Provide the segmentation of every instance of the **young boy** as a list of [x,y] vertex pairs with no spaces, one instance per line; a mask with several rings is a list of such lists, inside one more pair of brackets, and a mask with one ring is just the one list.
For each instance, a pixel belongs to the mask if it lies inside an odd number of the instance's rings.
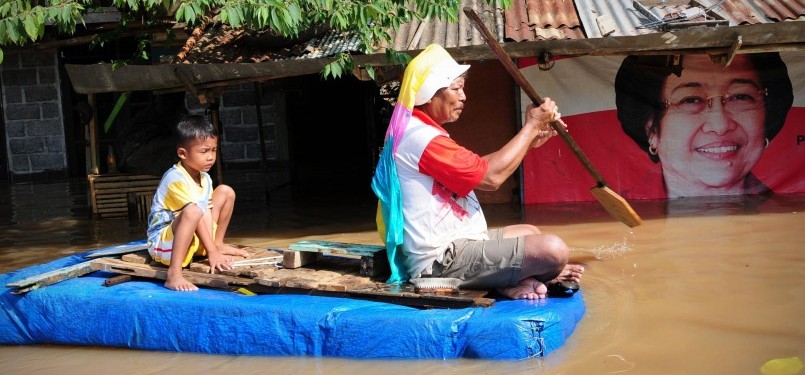
[[178,123],[176,130],[178,163],[164,173],[154,197],[149,217],[148,238],[148,250],[154,260],[169,266],[166,280],[164,284],[166,288],[179,291],[194,291],[199,289],[183,277],[182,269],[190,263],[194,255],[207,255],[212,272],[232,269],[233,260],[229,255],[249,256],[246,251],[224,244],[225,234],[234,208],[235,192],[229,186],[220,185],[214,189],[208,172],[216,161],[217,137],[214,127],[204,116],[190,116]]

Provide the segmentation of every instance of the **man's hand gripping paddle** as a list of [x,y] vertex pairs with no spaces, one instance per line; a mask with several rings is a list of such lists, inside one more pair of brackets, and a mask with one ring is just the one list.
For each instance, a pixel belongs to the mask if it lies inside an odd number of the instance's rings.
[[[638,214],[634,211],[627,201],[606,186],[605,181],[576,143],[570,136],[564,126],[555,120],[550,124],[566,143],[593,178],[597,181],[597,185],[591,189],[592,193],[608,213],[630,227],[641,225],[642,221]],[[536,106],[542,104],[543,100],[528,82],[510,58],[498,43],[473,9],[466,7],[464,12],[473,22],[476,27],[483,35],[486,41],[511,76]]]

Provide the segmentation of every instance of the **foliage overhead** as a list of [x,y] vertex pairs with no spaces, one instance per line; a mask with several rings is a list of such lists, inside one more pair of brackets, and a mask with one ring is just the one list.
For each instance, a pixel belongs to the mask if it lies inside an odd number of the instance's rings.
[[[362,52],[371,53],[373,45],[391,40],[390,31],[396,30],[403,24],[413,20],[436,19],[455,21],[461,6],[461,0],[111,0],[111,4],[121,12],[120,29],[125,29],[128,24],[135,21],[147,26],[165,24],[168,29],[174,21],[191,28],[207,22],[217,22],[251,30],[271,30],[278,34],[293,37],[317,25],[327,25],[334,29],[353,32],[359,39]],[[2,63],[2,46],[24,45],[41,40],[44,36],[46,26],[51,27],[61,35],[74,35],[79,25],[84,26],[83,16],[100,6],[100,0],[0,0],[0,63]],[[352,68],[352,59],[347,55],[341,55],[322,72],[327,76],[339,76],[342,72]],[[510,6],[511,0],[485,0],[491,4],[506,7]],[[404,54],[389,50],[390,59],[405,59]],[[148,39],[149,35],[139,35],[143,39]]]

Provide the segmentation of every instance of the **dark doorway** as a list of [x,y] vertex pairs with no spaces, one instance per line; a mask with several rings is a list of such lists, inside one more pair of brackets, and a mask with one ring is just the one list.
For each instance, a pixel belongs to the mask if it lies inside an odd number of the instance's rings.
[[284,84],[287,94],[286,100],[292,189],[294,193],[313,198],[337,199],[348,196],[373,197],[370,185],[374,167],[373,154],[376,125],[373,104],[378,91],[374,83],[361,81],[351,76],[337,79],[324,79],[319,75],[308,75],[288,79]]
[[[67,159],[69,177],[85,177],[92,162],[89,155],[89,123],[92,112],[89,95],[75,93],[64,66],[66,64],[91,64],[130,59],[137,47],[137,40],[133,38],[123,38],[118,40],[108,41],[102,45],[86,45],[67,47],[60,50],[59,59],[59,73],[61,77],[62,102]],[[151,104],[153,96],[150,92],[133,92],[128,94],[114,122],[108,131],[104,130],[104,124],[122,93],[103,93],[95,94],[95,120],[97,135],[96,144],[98,148],[97,160],[100,174],[110,172],[106,162],[110,150],[120,157],[120,152],[117,142],[121,125],[129,122],[137,112]]]

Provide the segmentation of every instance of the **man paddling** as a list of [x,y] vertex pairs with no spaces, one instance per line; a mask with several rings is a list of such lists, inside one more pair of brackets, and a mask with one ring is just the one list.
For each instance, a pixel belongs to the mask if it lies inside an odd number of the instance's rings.
[[442,277],[459,278],[465,288],[496,288],[507,297],[514,299],[537,299],[546,297],[549,285],[564,282],[579,282],[584,269],[581,265],[568,265],[568,247],[558,236],[543,233],[534,225],[520,224],[489,230],[473,189],[494,191],[513,174],[529,149],[539,147],[556,134],[549,123],[561,119],[556,104],[547,97],[539,107],[529,106],[522,129],[500,149],[488,155],[481,156],[457,144],[441,126],[460,118],[465,103],[464,82],[469,65],[459,65],[441,46],[433,44],[424,50],[406,68],[397,102],[387,133],[383,152],[372,182],[372,188],[380,199],[378,219],[379,229],[387,247],[392,273],[389,282],[399,282],[418,277]]

